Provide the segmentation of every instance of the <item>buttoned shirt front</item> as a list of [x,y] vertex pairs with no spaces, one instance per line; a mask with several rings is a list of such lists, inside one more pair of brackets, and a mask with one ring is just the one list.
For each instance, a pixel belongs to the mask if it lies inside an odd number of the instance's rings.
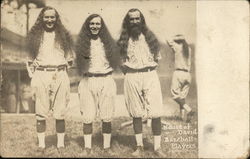
[[[157,62],[154,61],[154,54],[151,53],[147,43],[143,34],[141,34],[138,39],[139,40],[133,40],[130,38],[128,42],[127,54],[127,58],[124,64],[126,66],[133,69],[140,69],[148,67],[155,67],[158,65]],[[160,53],[158,59],[160,59]]]
[[64,52],[59,46],[59,44],[56,44],[55,39],[55,32],[44,32],[44,34],[42,40],[37,57],[36,58],[36,59],[40,66],[41,65],[45,66],[47,65],[51,65],[56,66],[60,65],[67,64],[67,62],[64,56]]
[[90,44],[91,42],[90,51],[90,55],[89,68],[88,72],[93,73],[98,73],[103,74],[107,73],[111,71],[113,71],[112,67],[110,66],[109,61],[108,61],[105,53],[104,44],[102,43],[100,38],[99,38],[95,40],[91,39]]

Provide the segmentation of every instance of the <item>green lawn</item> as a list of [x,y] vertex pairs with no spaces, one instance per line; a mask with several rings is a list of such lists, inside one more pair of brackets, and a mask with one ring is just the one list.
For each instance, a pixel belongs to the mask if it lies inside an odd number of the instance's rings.
[[[55,121],[51,118],[47,120],[46,141],[46,149],[44,154],[37,152],[37,146],[36,129],[35,125],[36,123],[34,115],[23,115],[1,114],[1,156],[4,157],[88,157],[83,155],[82,150],[84,144],[82,128],[82,123],[78,121],[66,121],[66,132],[65,147],[64,151],[58,152],[56,145]],[[92,144],[94,155],[89,157],[103,157],[126,158],[132,157],[131,154],[134,150],[135,146],[135,139],[133,135],[132,125],[119,130],[121,123],[131,119],[127,117],[120,117],[113,120],[112,143],[112,149],[116,155],[114,156],[104,156],[102,149],[102,144],[101,125],[98,121],[94,123],[94,129],[93,142]],[[178,135],[177,130],[170,127],[162,126],[162,147],[166,154],[166,158],[197,158],[197,149],[198,143],[197,138],[197,134],[189,135]],[[144,137],[145,157],[156,158],[152,151],[153,149],[153,137],[151,134],[151,128],[147,127],[145,123],[143,128],[144,132]],[[188,144],[196,147],[191,148],[177,149],[172,147],[170,142],[164,141],[167,137],[170,139],[181,137],[179,136],[188,137],[192,136],[193,140],[189,142],[176,142],[176,144]],[[184,126],[188,125],[174,117],[164,119],[169,126]],[[189,130],[197,129],[197,115],[195,115],[190,124],[191,128]]]

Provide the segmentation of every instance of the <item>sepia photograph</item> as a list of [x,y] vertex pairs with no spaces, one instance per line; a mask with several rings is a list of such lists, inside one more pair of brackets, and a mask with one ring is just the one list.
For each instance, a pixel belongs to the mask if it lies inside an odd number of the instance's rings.
[[[216,123],[202,122],[206,119],[214,118],[223,121],[217,116],[208,116],[204,107],[211,100],[206,91],[213,92],[205,74],[201,80],[202,68],[207,71],[201,57],[210,54],[202,54],[201,46],[203,33],[199,23],[206,24],[202,19],[203,15],[195,0],[93,0],[2,0],[1,5],[1,59],[0,136],[0,157],[16,157],[93,158],[197,158],[210,156],[223,158],[227,155],[217,156],[214,150],[212,136],[217,130]],[[249,79],[244,77],[244,86],[248,86],[243,100],[246,101],[242,110],[244,133],[246,135],[249,129],[245,124],[249,122]],[[249,136],[242,137],[244,145],[239,146],[245,153],[249,147]],[[199,146],[205,143],[209,148],[207,153],[203,153]],[[242,62],[247,73],[249,78],[249,61]],[[219,135],[228,135],[228,131],[223,129],[216,136],[216,142]],[[248,57],[242,54],[241,59]],[[226,92],[224,98],[219,98],[226,101]],[[243,156],[250,155],[239,153]],[[211,66],[215,64],[210,61]],[[208,111],[213,114],[213,110]]]

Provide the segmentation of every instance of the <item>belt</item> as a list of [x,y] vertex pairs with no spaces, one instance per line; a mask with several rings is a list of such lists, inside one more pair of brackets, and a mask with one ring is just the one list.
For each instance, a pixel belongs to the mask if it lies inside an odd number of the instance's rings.
[[49,67],[45,66],[40,66],[36,68],[36,70],[43,71],[63,71],[67,70],[67,66],[66,65],[62,65],[60,66],[56,67],[58,66],[52,67],[54,66],[47,66]]
[[148,67],[140,69],[136,69],[128,68],[128,66],[126,71],[129,73],[133,73],[142,72],[150,72],[156,69],[154,68],[156,67]]
[[89,73],[85,73],[82,75],[89,77],[104,77],[112,74],[112,71],[109,72],[104,74],[99,73],[97,74],[90,73],[88,72]]
[[190,72],[186,69],[180,69],[178,68],[174,70],[179,71]]

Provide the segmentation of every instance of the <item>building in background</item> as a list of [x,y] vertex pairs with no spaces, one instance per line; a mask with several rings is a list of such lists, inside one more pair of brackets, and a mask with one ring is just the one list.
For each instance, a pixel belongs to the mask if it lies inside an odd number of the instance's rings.
[[[0,72],[1,74],[1,101],[0,107],[1,112],[17,113],[24,112],[34,112],[34,105],[31,98],[27,96],[29,96],[29,86],[30,80],[28,74],[26,70],[25,63],[27,60],[27,52],[25,40],[29,29],[29,10],[45,6],[45,0],[4,0],[1,4],[1,39],[0,37],[1,45],[1,64],[0,62],[1,68]],[[26,106],[28,102],[28,107]]]

